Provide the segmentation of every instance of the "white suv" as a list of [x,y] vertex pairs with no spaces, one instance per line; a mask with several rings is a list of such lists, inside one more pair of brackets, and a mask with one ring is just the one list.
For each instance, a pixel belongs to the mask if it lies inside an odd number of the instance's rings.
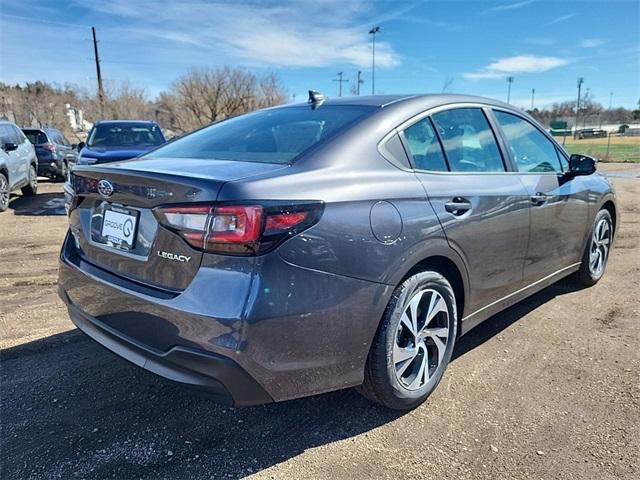
[[38,163],[34,147],[19,128],[13,123],[6,121],[0,121],[0,212],[7,209],[11,192],[20,188],[23,194],[28,196],[37,194],[37,169]]

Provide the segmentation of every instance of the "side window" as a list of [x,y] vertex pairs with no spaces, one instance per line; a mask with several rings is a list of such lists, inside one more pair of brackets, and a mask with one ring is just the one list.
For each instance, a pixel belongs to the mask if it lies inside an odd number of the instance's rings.
[[562,171],[568,172],[569,170],[569,164],[568,160],[564,154],[558,149],[556,149],[557,155],[562,167]]
[[440,112],[433,115],[433,121],[441,136],[451,171],[458,172],[504,172],[505,168],[494,134],[482,110],[477,108],[461,108]]
[[495,116],[503,131],[508,145],[520,172],[561,172],[562,170],[555,145],[543,134],[529,122],[515,115],[500,111],[495,111]]
[[1,143],[0,147],[3,147],[5,143],[9,143],[13,140],[11,140],[11,136],[8,125],[0,125],[0,143]]
[[17,141],[18,144],[26,143],[24,142],[27,140],[26,137],[22,131],[22,130],[14,126],[11,128],[13,128]]
[[427,117],[405,129],[403,133],[405,138],[416,169],[430,171],[448,171],[446,161],[442,151],[440,143],[434,130],[430,119]]

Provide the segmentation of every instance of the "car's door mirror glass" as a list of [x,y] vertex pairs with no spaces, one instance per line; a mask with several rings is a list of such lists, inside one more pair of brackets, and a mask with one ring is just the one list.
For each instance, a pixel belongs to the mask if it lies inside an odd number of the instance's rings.
[[574,176],[583,175],[591,175],[596,171],[597,167],[597,160],[594,158],[586,155],[578,154],[571,154],[569,161],[569,174]]
[[16,143],[12,142],[5,142],[4,144],[4,148],[5,152],[9,152],[17,150],[18,146]]

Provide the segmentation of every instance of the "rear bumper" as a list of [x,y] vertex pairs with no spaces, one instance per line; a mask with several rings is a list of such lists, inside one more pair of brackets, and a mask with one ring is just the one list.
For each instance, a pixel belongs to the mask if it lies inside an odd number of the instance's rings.
[[58,175],[62,173],[61,162],[57,160],[50,159],[46,160],[38,159],[38,175],[45,176],[54,175]]
[[167,379],[206,391],[211,396],[221,403],[239,406],[255,405],[273,402],[273,400],[258,383],[231,359],[221,356],[186,347],[176,346],[165,353],[159,354],[150,350],[146,346],[126,337],[87,314],[71,303],[63,288],[60,287],[59,295],[67,304],[69,315],[74,324],[88,336],[119,356],[142,368]]
[[378,324],[393,288],[389,286],[297,267],[286,262],[275,252],[259,257],[260,264],[253,269],[240,269],[237,264],[231,270],[222,258],[204,260],[198,272],[186,289],[176,293],[158,292],[92,265],[80,258],[72,236],[68,235],[61,252],[59,275],[59,293],[68,306],[71,318],[82,331],[112,351],[135,364],[166,378],[209,391],[222,401],[226,399],[236,405],[248,405],[291,399],[362,384],[366,359]]

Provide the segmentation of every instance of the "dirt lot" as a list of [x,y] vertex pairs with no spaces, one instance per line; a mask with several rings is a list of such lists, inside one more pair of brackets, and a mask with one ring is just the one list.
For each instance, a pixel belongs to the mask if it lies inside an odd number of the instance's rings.
[[621,174],[614,176],[623,220],[606,275],[596,287],[579,291],[563,281],[484,323],[458,342],[453,363],[430,401],[410,413],[399,414],[371,405],[350,390],[287,403],[238,410],[222,407],[127,364],[74,330],[55,292],[57,252],[65,230],[60,184],[42,184],[41,194],[32,200],[15,197],[8,212],[0,215],[0,243],[1,449],[1,478],[235,478],[253,475],[257,478],[495,478],[640,479],[640,299],[640,165],[605,164],[600,169]]

